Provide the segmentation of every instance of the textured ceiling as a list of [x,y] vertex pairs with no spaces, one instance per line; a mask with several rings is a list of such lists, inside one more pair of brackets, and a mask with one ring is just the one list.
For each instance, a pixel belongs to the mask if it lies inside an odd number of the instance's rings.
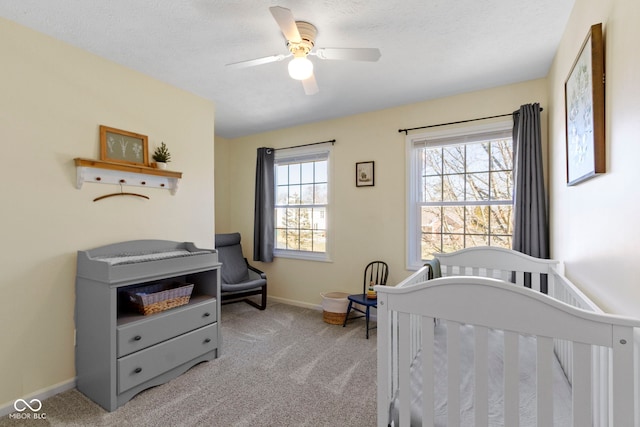
[[[226,0],[0,0],[1,16],[211,100],[216,106],[215,126],[217,135],[229,138],[417,102],[546,76],[575,0],[545,0],[527,1],[501,0],[277,0]],[[274,4],[291,9],[296,19],[311,22],[318,28],[316,47],[378,47],[383,55],[378,62],[329,61],[312,57],[320,93],[310,96],[305,95],[301,84],[287,75],[287,60],[239,70],[226,68],[225,64],[288,52],[281,32],[268,9]]]

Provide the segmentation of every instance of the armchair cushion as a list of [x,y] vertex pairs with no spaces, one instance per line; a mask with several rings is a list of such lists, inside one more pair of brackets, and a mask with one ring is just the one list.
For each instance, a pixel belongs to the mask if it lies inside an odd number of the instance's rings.
[[237,284],[231,284],[221,283],[221,291],[226,292],[235,292],[247,290],[257,288],[262,286],[266,283],[266,279],[258,279],[254,280],[249,280],[249,281]]
[[223,265],[221,276],[223,284],[236,284],[250,280],[248,266],[246,260],[243,255],[240,242],[241,238],[240,233],[231,233],[227,234],[215,234],[215,245],[218,252],[219,260]]
[[218,248],[219,254],[219,260],[223,263],[223,267],[221,271],[222,283],[227,284],[235,284],[242,283],[249,280],[249,272],[247,263],[242,253],[241,244]]

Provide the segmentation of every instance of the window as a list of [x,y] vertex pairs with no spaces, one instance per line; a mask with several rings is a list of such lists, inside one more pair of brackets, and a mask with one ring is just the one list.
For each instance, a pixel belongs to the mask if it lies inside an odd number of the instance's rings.
[[330,172],[329,163],[330,148],[301,147],[276,151],[275,164],[275,248],[274,252],[275,256],[319,260],[328,260],[328,220]]
[[418,268],[435,252],[450,252],[467,247],[487,245],[510,248],[512,239],[513,179],[512,171],[513,167],[512,126],[511,122],[501,122],[496,124],[407,136],[409,205],[408,210],[408,268]]

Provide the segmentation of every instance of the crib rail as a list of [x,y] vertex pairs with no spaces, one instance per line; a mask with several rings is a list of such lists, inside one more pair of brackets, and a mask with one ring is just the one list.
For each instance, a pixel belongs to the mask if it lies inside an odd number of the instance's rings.
[[[587,345],[582,347],[567,339],[552,339],[552,349],[574,390],[584,390],[579,380],[588,380],[589,386],[590,402],[580,413],[592,414],[588,425],[601,426],[617,425],[613,416],[624,411],[616,406],[626,407],[636,405],[626,423],[640,427],[640,329],[636,328],[630,333],[623,333],[629,338],[618,338],[632,344],[625,348],[631,348],[632,360],[628,373],[633,372],[629,394],[620,398],[614,396],[612,384],[620,381],[612,369],[620,363],[615,358],[627,360],[630,356],[615,356],[611,346]],[[541,260],[510,250],[488,247],[466,249],[450,254],[437,254],[443,276],[479,276],[500,279],[522,286],[530,284],[532,289],[539,290],[547,283],[548,294],[558,301],[597,314],[603,314],[602,310],[564,276],[562,264],[552,260]],[[395,310],[385,306],[385,290],[379,293],[378,324],[379,331],[378,338],[378,415],[379,425],[387,425],[390,404],[397,394],[400,387],[402,372],[400,368],[408,360],[413,360],[424,344],[425,339],[432,331],[436,315],[425,316],[410,310]],[[428,270],[425,266],[394,287],[399,289],[413,287],[428,280]],[[587,373],[576,375],[577,371],[583,370],[585,366],[590,366]],[[401,400],[401,405],[409,404]]]
[[[549,425],[553,408],[549,390],[551,382],[549,374],[554,338],[566,340],[572,344],[573,398],[573,426],[591,425],[592,403],[592,346],[606,347],[611,354],[611,406],[608,425],[634,426],[634,381],[629,372],[634,372],[634,328],[640,328],[640,321],[590,312],[560,303],[545,295],[500,281],[476,277],[447,277],[417,284],[407,281],[401,286],[378,290],[378,322],[387,326],[394,316],[399,327],[379,327],[378,388],[378,426],[385,426],[389,421],[389,405],[397,393],[399,397],[400,425],[409,425],[409,371],[416,346],[421,348],[424,384],[432,385],[423,389],[423,419],[428,426],[433,418],[433,407],[429,403],[433,394],[433,372],[429,368],[429,355],[433,340],[433,318],[445,319],[449,325],[447,332],[448,382],[448,425],[459,425],[459,402],[457,395],[459,380],[459,354],[455,351],[459,336],[459,325],[473,325],[476,329],[476,354],[485,354],[487,347],[483,342],[487,328],[505,331],[504,349],[505,369],[505,425],[517,425],[518,411],[517,375],[518,335],[538,336],[538,379],[538,425]],[[486,387],[487,374],[481,363],[476,362],[476,406],[476,425],[487,425],[487,405],[481,390]],[[415,319],[422,326],[418,343],[412,343],[412,323]],[[488,307],[497,300],[497,307],[509,307],[509,309],[486,312],[477,307]],[[394,358],[396,363],[393,376],[397,378],[397,383],[388,375],[386,369]],[[397,343],[397,352],[389,351],[392,341]]]
[[[409,356],[413,358],[419,350],[421,331],[421,320],[419,316],[409,315],[409,326],[401,329],[398,317],[398,312],[384,312],[391,317],[385,321],[380,318],[380,313],[386,310],[378,310],[378,316],[377,321],[379,330],[384,327],[386,330],[384,335],[390,340],[388,344],[382,351],[379,346],[378,354],[384,350],[385,358],[378,357],[378,364],[383,363],[385,372],[389,372],[387,385],[378,387],[379,393],[383,393],[387,402],[390,402],[393,395],[398,386],[398,364],[399,337],[400,331],[409,335],[405,338],[409,343]],[[424,266],[395,286],[399,288],[410,286],[429,280],[429,266]]]
[[440,261],[442,276],[476,276],[493,278],[507,281],[522,286],[527,286],[538,291],[542,291],[545,280],[550,282],[554,279],[551,276],[553,269],[559,265],[558,261],[537,258],[515,251],[497,247],[472,247],[449,253],[438,253],[434,256]]
[[[594,404],[592,410],[593,426],[608,426],[612,424],[610,407],[613,403],[611,399],[611,373],[613,361],[610,348],[593,346],[591,355],[592,363],[590,375],[592,382],[592,400]],[[549,287],[549,294],[557,300],[578,308],[596,313],[602,314],[605,312],[562,274],[562,265],[552,269],[553,287]],[[564,340],[554,340],[554,351],[570,383],[574,384],[574,372],[572,364],[575,356],[572,344]],[[636,349],[635,354],[636,360],[633,372],[637,373],[634,378],[635,383],[634,387],[636,396],[640,396],[640,367],[638,362],[640,341],[640,331],[636,331],[632,342]],[[636,426],[640,426],[640,403],[636,402]]]

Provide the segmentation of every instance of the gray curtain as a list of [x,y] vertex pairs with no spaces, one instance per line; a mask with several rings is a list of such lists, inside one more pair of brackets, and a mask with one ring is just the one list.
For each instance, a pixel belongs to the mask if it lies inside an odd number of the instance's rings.
[[273,262],[274,236],[274,158],[275,150],[270,148],[263,148],[257,150],[256,174],[255,183],[254,238],[253,261]]
[[[514,220],[513,249],[532,256],[549,259],[549,234],[542,157],[542,147],[540,123],[540,107],[538,103],[522,105],[513,115],[514,121],[513,135],[514,151]],[[542,291],[546,293],[546,279],[541,285]]]

